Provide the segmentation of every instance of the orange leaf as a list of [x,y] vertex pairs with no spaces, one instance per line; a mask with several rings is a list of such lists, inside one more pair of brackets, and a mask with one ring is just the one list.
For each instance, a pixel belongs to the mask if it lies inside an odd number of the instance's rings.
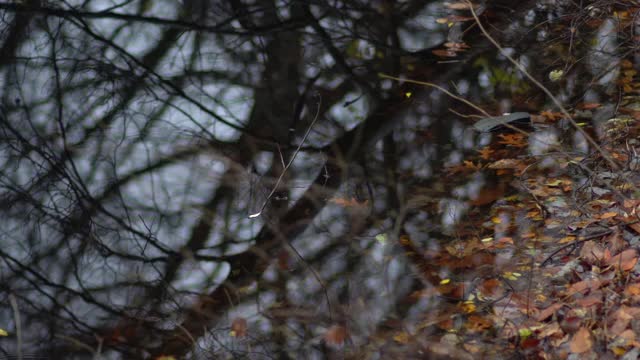
[[540,114],[543,116],[552,121],[555,121],[562,118],[563,116],[563,114],[559,112],[545,111],[544,111]]
[[588,279],[572,284],[567,291],[567,295],[570,296],[575,294],[581,292],[588,290],[594,291],[601,287],[603,283],[598,279]]
[[574,335],[570,343],[570,349],[572,353],[584,353],[590,350],[593,345],[593,341],[589,330],[585,327],[581,327]]
[[232,320],[231,331],[230,333],[232,337],[241,338],[247,335],[247,320],[243,318],[239,317]]
[[634,296],[640,295],[640,283],[635,283],[628,285],[625,289],[625,294],[633,296],[636,295]]
[[517,133],[515,134],[499,134],[498,136],[501,140],[497,143],[504,145],[515,147],[526,147],[527,145],[524,134]]
[[557,310],[561,309],[564,305],[563,303],[557,303],[551,305],[539,313],[536,318],[537,321],[543,321],[554,314]]
[[471,315],[465,324],[465,328],[472,332],[480,332],[491,328],[493,324],[492,322],[484,317],[479,316],[475,315]]
[[368,201],[369,200],[364,200],[363,202],[359,202],[356,198],[352,197],[351,199],[339,198],[337,198],[331,199],[331,202],[344,207],[363,207],[367,205]]
[[615,216],[619,214],[616,212],[605,212],[605,213],[597,215],[598,218],[602,219],[606,219],[615,217]]
[[474,164],[472,161],[464,160],[463,163],[466,168],[474,170],[480,170],[482,167],[479,165]]
[[333,325],[325,332],[324,337],[325,342],[331,345],[338,346],[343,345],[348,335],[347,329],[341,325]]
[[628,249],[619,254],[608,259],[607,264],[618,268],[623,271],[628,271],[632,270],[635,266],[638,260],[638,255],[636,249]]
[[601,104],[599,103],[583,103],[578,106],[579,109],[588,110],[589,110],[601,107]]
[[491,150],[488,146],[486,146],[480,150],[477,150],[483,160],[489,160],[494,152],[495,151]]
[[446,49],[436,49],[432,51],[433,54],[439,57],[457,57],[457,53],[454,51]]
[[501,293],[502,291],[502,286],[501,288],[502,282],[499,280],[494,278],[483,281],[478,287],[478,289],[485,297],[490,296],[496,296],[496,295]]

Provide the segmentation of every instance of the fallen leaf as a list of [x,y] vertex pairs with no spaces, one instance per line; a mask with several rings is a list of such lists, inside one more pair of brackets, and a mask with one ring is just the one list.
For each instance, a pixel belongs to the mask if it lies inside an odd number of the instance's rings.
[[517,159],[502,159],[497,161],[496,161],[487,166],[489,167],[487,168],[494,169],[517,169],[523,166],[522,161],[521,161]]
[[570,344],[570,349],[572,353],[578,353],[578,354],[587,352],[591,349],[593,345],[593,341],[589,330],[585,327],[581,327],[574,335],[571,340],[569,346]]
[[241,338],[247,335],[247,320],[243,318],[239,317],[235,318],[232,322],[230,334],[232,337]]
[[556,303],[549,306],[540,312],[536,318],[537,321],[543,321],[554,314],[557,310],[561,309],[564,305],[563,303]]
[[407,344],[409,341],[410,337],[408,333],[406,332],[401,332],[393,337],[394,341],[395,341],[401,344]]
[[480,157],[484,160],[489,160],[494,152],[494,150],[492,150],[487,146],[486,146],[480,150],[477,150],[477,151],[480,155]]
[[567,291],[567,296],[571,296],[577,293],[581,293],[586,292],[586,290],[594,291],[601,287],[603,283],[600,279],[588,279],[572,284]]
[[605,255],[602,246],[598,244],[594,241],[591,240],[584,243],[581,249],[579,254],[582,259],[587,262],[591,264],[597,263],[603,260]]
[[454,51],[446,49],[434,49],[436,50],[432,50],[432,53],[437,56],[446,58],[449,57],[456,57],[459,55]]
[[640,222],[635,222],[627,225],[637,233],[640,234]]
[[348,335],[347,329],[341,325],[333,325],[325,332],[324,337],[325,342],[330,345],[339,346],[343,345]]
[[[468,3],[464,1],[459,1],[461,2],[455,2],[451,3],[445,2],[444,5],[447,8],[453,10],[466,10],[470,9],[469,3]],[[472,5],[475,7],[478,5]]]
[[602,290],[601,292],[600,290],[593,293],[586,297],[579,299],[576,300],[576,304],[582,307],[587,308],[598,304],[602,304],[603,300]]
[[471,332],[481,332],[491,328],[493,326],[493,322],[483,317],[475,315],[471,315],[465,324],[465,328]]
[[584,110],[589,110],[601,107],[601,104],[599,103],[583,103],[578,105],[578,108]]
[[619,213],[611,211],[613,212],[606,212],[602,214],[597,215],[598,218],[603,219],[607,219],[615,217]]
[[607,261],[607,265],[614,266],[617,270],[628,271],[632,270],[635,266],[638,260],[638,255],[636,249],[628,249],[617,255],[612,257]]
[[635,296],[640,295],[640,283],[635,283],[628,285],[625,289],[624,293],[631,296]]
[[508,146],[520,148],[528,146],[527,142],[524,135],[519,133],[514,133],[516,134],[497,134],[500,139],[497,143]]
[[613,232],[604,239],[605,243],[607,244],[610,251],[614,253],[618,253],[628,246],[623,237],[619,227],[615,227]]

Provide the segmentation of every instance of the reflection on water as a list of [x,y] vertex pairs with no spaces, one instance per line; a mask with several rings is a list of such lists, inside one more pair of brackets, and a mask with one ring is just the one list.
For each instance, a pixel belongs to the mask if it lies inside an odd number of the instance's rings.
[[[570,334],[566,322],[552,330],[535,326],[565,309],[553,307],[578,293],[583,305],[600,301],[577,292],[574,280],[602,270],[611,284],[617,276],[606,270],[627,271],[635,265],[628,233],[614,228],[621,218],[632,227],[637,166],[638,106],[631,12],[609,6],[581,8],[572,3],[487,1],[475,9],[505,53],[488,41],[463,3],[410,1],[324,3],[241,1],[125,2],[103,11],[103,1],[94,0],[79,8],[25,8],[29,1],[9,5],[0,66],[4,88],[0,118],[0,261],[0,297],[16,296],[20,308],[0,307],[0,329],[8,329],[9,336],[0,338],[0,349],[11,355],[19,347],[57,358],[297,358],[509,358],[540,353],[528,330],[550,343]],[[561,110],[540,87],[529,80],[504,54],[511,56],[565,106]],[[579,285],[599,291],[604,282]]]

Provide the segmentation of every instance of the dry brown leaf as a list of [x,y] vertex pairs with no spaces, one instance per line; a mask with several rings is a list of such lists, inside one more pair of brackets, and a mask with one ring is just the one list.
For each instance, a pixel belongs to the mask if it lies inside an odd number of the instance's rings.
[[543,321],[554,314],[557,310],[561,309],[564,305],[563,303],[555,303],[540,311],[536,318],[537,321]]
[[626,287],[624,291],[626,295],[631,296],[635,296],[640,295],[640,283],[632,283]]
[[350,198],[352,199],[342,198],[335,198],[330,200],[330,202],[332,202],[340,206],[347,207],[366,207],[368,204],[368,200],[365,200],[361,202],[359,201],[354,197]]
[[239,318],[235,318],[232,322],[231,329],[231,335],[232,337],[241,338],[247,335],[247,320],[241,317],[237,317]]
[[577,293],[581,293],[587,290],[594,291],[601,287],[604,282],[598,279],[588,279],[572,284],[567,291],[567,296],[571,296]]
[[497,136],[501,139],[497,143],[502,144],[508,146],[515,147],[519,148],[528,146],[527,142],[524,135],[519,133],[515,133],[517,134],[500,134]]
[[607,261],[607,265],[614,266],[617,270],[628,271],[632,270],[635,266],[638,260],[638,255],[636,249],[628,249],[617,255],[612,257]]
[[559,325],[557,322],[553,322],[543,327],[537,334],[540,339],[556,335],[560,335],[560,337],[564,336],[564,334]]
[[517,159],[502,159],[497,161],[496,161],[487,166],[489,167],[487,168],[494,169],[517,169],[521,167],[522,167],[522,161]]
[[569,346],[570,344],[570,349],[572,353],[584,353],[592,349],[593,343],[590,331],[586,327],[581,327],[574,335],[571,340]]
[[576,304],[582,307],[587,308],[593,306],[597,304],[602,304],[603,300],[603,296],[602,291],[598,290],[586,297],[579,299],[576,300]]
[[591,264],[597,263],[603,260],[605,255],[603,247],[599,244],[594,241],[590,240],[590,241],[585,242],[581,249],[579,254],[582,259],[587,262]]
[[635,222],[627,225],[637,233],[640,234],[640,222]]
[[618,213],[617,212],[609,211],[611,212],[606,212],[595,216],[598,217],[600,219],[607,219],[612,218],[618,215]]
[[348,331],[344,326],[335,324],[330,327],[324,334],[324,339],[327,344],[335,346],[342,346],[348,336]]
[[497,200],[502,198],[505,194],[507,186],[504,182],[500,182],[494,187],[490,188],[486,188],[481,189],[479,193],[469,200],[469,204],[476,206],[482,206],[490,204]]
[[487,146],[486,146],[481,149],[476,151],[480,154],[480,158],[484,160],[489,160],[494,152],[495,151],[491,149]]
[[[470,8],[468,3],[464,1],[458,1],[460,2],[455,2],[449,3],[451,2],[445,2],[444,5],[447,8],[451,10],[467,10]],[[478,5],[472,5],[475,7]]]
[[634,307],[622,306],[617,310],[611,314],[608,320],[612,325],[608,328],[608,332],[613,335],[617,336],[627,329],[631,321],[632,320],[640,315],[640,308]]
[[555,121],[560,119],[564,117],[563,113],[557,112],[548,111],[544,111],[539,115],[543,116],[552,121]]
[[436,50],[432,50],[432,53],[437,56],[446,58],[449,57],[456,57],[459,55],[454,51],[446,49],[434,49]]
[[611,234],[605,238],[605,242],[608,246],[608,249],[613,253],[618,253],[627,247],[627,243],[623,238],[619,226],[615,226]]
[[578,105],[578,108],[584,110],[589,110],[601,107],[601,104],[599,103],[583,103]]
[[404,345],[408,344],[410,339],[410,335],[406,332],[400,332],[393,337],[394,341]]
[[478,287],[479,292],[486,297],[497,297],[503,293],[502,282],[498,279],[493,278],[483,281]]
[[471,332],[476,332],[476,333],[485,331],[485,330],[489,329],[493,326],[493,322],[489,320],[482,316],[474,315],[470,315],[465,324],[465,328]]

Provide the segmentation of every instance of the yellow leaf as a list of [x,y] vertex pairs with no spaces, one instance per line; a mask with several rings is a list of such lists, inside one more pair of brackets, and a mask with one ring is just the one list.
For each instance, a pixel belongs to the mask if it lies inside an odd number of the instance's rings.
[[375,236],[376,241],[382,243],[386,242],[387,238],[387,235],[384,233],[382,233]]
[[559,80],[563,78],[564,74],[564,71],[560,69],[555,69],[557,70],[552,70],[549,74],[549,79],[553,82],[559,81]]
[[509,280],[515,281],[516,280],[521,276],[521,274],[516,272],[505,272],[503,275],[503,277]]
[[5,330],[1,328],[0,329],[0,336],[5,337],[9,335],[9,333]]
[[409,341],[409,334],[405,332],[403,332],[398,334],[393,337],[394,341],[395,341],[402,344],[407,344]]
[[476,311],[476,306],[473,302],[467,301],[466,302],[462,304],[462,310],[466,313],[472,313]]
[[621,356],[625,354],[628,351],[625,348],[621,347],[613,347],[612,349],[613,353],[617,356]]
[[522,328],[518,330],[519,335],[522,339],[526,339],[530,336],[532,335],[532,331],[530,329],[526,328]]

